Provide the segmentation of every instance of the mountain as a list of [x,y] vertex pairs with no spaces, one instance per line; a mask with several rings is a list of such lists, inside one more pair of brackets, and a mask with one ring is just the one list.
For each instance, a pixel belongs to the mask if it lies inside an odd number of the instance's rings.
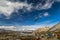
[[40,28],[34,31],[33,33],[35,33],[46,32],[51,28],[48,27],[44,27],[46,28]]

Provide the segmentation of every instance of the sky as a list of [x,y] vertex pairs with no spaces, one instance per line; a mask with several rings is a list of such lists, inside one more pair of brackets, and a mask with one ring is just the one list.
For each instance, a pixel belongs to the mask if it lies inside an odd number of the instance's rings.
[[59,21],[60,23],[60,0],[0,0],[0,28],[8,28],[13,29],[14,28],[27,29],[33,29],[33,30],[38,28],[48,26],[48,27],[52,27],[58,23]]

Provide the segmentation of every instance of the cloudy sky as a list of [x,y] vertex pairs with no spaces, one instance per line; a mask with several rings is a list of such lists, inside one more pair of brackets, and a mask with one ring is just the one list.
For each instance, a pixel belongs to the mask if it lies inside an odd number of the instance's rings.
[[[50,27],[54,26],[55,24],[57,24],[58,22],[60,22],[60,0],[0,0],[0,26],[9,26],[10,29],[10,26],[14,26],[18,28],[23,28],[24,29],[24,28],[27,28],[27,29],[35,29],[41,27],[49,26]],[[1,28],[1,27],[0,27]],[[3,27],[2,28],[3,28]],[[5,28],[5,27],[4,28]]]

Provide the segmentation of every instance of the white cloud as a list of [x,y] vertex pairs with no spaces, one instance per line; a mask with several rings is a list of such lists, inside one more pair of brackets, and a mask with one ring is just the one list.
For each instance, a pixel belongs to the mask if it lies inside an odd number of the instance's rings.
[[56,2],[60,2],[60,0],[56,0]]
[[25,25],[21,27],[21,29],[26,30],[35,30],[39,27],[35,27],[38,25]]
[[42,18],[41,14],[39,17]]
[[41,15],[39,15],[39,18],[41,18],[45,17],[50,16],[48,12],[46,12]]
[[16,31],[18,29],[14,26],[0,26],[0,29],[11,30]]
[[43,28],[47,26],[50,27],[52,27],[58,23],[58,21],[53,23],[49,23],[53,20],[47,20],[49,21],[45,21],[38,23],[33,24],[35,25],[24,25],[16,27],[17,26],[0,26],[0,29],[10,30],[15,31],[22,31],[33,30],[37,30],[39,28]]
[[49,2],[52,0],[46,0],[44,5],[41,3],[36,6],[36,9],[40,10],[47,9],[51,8],[51,7],[54,2],[55,1]]
[[35,26],[33,25],[28,26],[30,25],[25,25],[27,26],[22,26],[18,27],[14,26],[0,26],[0,29],[10,30],[15,31],[22,31],[31,30],[35,30]]
[[[33,7],[32,4],[28,4],[26,1],[25,2],[12,2],[7,0],[0,0],[0,14],[4,14],[5,16],[7,16],[7,17],[11,15],[13,11],[17,11],[18,12],[17,10],[19,9],[21,9],[25,7],[28,11],[31,11],[31,8],[39,10],[48,9],[52,7],[52,4],[55,2],[53,0],[45,0],[45,4],[44,5],[41,3],[36,6],[36,7]],[[57,0],[55,0],[56,2]],[[24,11],[26,11],[25,9]],[[59,1],[59,0],[58,0]]]
[[49,14],[50,13],[46,12],[42,15],[47,16],[49,16]]
[[20,27],[12,26],[0,26],[0,29],[10,30],[15,31],[24,31],[31,30],[35,30],[41,27],[44,27],[41,25],[26,25],[22,26],[18,26]]
[[40,13],[39,16],[39,18],[42,18],[42,14],[41,16],[42,13]]
[[0,0],[0,13],[2,13],[6,16],[10,16],[15,9],[18,10],[19,9],[23,9],[21,8],[26,7],[27,10],[30,10],[31,8],[31,4],[27,4],[26,2],[12,2],[5,0]]
[[36,23],[33,25],[26,25],[22,26],[21,30],[22,29],[29,30],[35,30],[39,28],[43,28],[47,26],[50,27],[51,27],[53,26],[49,23],[53,20],[46,20],[48,21],[44,21],[42,22]]

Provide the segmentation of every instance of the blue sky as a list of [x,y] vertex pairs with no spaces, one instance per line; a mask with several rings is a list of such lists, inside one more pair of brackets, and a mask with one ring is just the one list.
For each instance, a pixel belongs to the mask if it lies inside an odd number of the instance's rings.
[[[32,28],[36,28],[48,26],[51,27],[58,23],[59,21],[60,23],[60,0],[19,0],[21,1],[17,0],[0,0],[0,26],[15,26],[19,28],[21,28],[21,27],[25,28],[26,27],[27,28],[31,27]],[[5,4],[5,5],[4,6],[4,4]],[[23,27],[23,26],[24,26],[24,27]]]

